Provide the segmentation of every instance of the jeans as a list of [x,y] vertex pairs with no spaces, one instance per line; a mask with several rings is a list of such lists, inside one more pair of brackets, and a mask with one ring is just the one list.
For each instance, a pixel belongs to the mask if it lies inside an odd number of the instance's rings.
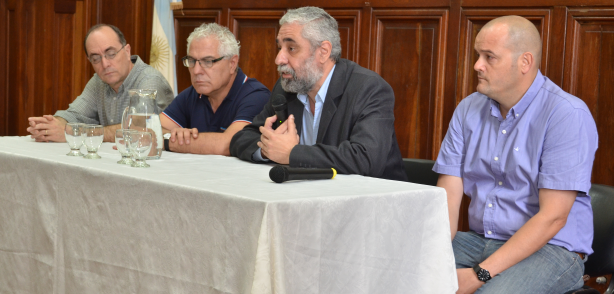
[[[493,277],[474,293],[476,294],[495,293],[527,293],[543,294],[547,293],[560,294],[583,286],[584,262],[579,255],[562,247],[546,244],[543,248],[499,274]],[[506,241],[488,239],[474,232],[469,232],[457,232],[453,241],[453,247],[456,263],[456,268],[470,268],[483,261],[501,247]]]

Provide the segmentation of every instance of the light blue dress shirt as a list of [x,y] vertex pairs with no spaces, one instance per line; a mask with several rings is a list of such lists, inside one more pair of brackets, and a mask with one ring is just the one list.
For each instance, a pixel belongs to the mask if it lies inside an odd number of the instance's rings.
[[592,254],[593,220],[590,196],[586,195],[589,190],[593,162],[598,143],[598,137],[595,123],[590,111],[582,100],[565,92],[538,71],[534,82],[519,102],[510,109],[504,119],[501,115],[498,103],[482,94],[474,93],[461,101],[455,111],[433,170],[438,173],[462,177],[464,191],[471,199],[469,210],[469,223],[470,229],[491,239],[507,240],[539,211],[539,188],[579,191],[568,217],[567,224],[548,242],[575,252]]
[[[317,137],[321,116],[323,106],[333,73],[336,66],[335,64],[317,93],[315,99],[314,113],[311,112],[308,95],[302,94],[297,95],[297,98],[303,103],[305,108],[302,117],[302,127],[299,144],[304,145],[315,145]],[[259,148],[253,155],[253,160],[264,161],[269,161],[261,157],[261,148]]]

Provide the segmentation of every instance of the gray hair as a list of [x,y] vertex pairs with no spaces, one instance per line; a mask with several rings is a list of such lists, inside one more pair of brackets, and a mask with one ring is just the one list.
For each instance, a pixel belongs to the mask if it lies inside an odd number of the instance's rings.
[[299,25],[303,25],[301,35],[310,42],[312,51],[319,47],[323,41],[329,41],[332,45],[332,49],[330,57],[333,61],[337,62],[341,55],[341,47],[337,21],[325,11],[322,8],[308,6],[295,9],[288,10],[286,14],[280,19],[280,27],[287,23],[298,23]]
[[229,29],[223,26],[221,26],[215,23],[204,23],[198,27],[191,33],[187,39],[187,53],[189,56],[189,53],[191,42],[197,39],[205,38],[213,36],[219,41],[218,54],[225,57],[231,57],[235,55],[239,56],[239,51],[240,47],[239,43]]

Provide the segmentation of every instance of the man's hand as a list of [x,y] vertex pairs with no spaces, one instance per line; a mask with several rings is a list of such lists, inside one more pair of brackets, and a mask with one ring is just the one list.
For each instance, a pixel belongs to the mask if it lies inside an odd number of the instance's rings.
[[475,272],[472,268],[464,268],[462,269],[457,269],[457,273],[458,283],[459,288],[457,294],[473,293],[485,283],[479,280]]
[[51,115],[45,115],[42,117],[29,117],[28,119],[30,127],[26,128],[28,132],[31,133],[31,138],[35,139],[37,143],[38,142],[66,142],[64,128],[65,130],[66,121],[63,119],[59,119]]
[[170,142],[175,143],[177,140],[179,145],[183,145],[184,143],[189,146],[191,137],[195,138],[194,139],[198,138],[198,129],[196,128],[189,129],[183,128],[175,128],[170,131],[171,135]]
[[281,125],[275,130],[272,129],[272,124],[276,121],[277,117],[273,116],[266,119],[264,126],[260,127],[261,137],[261,141],[256,144],[261,148],[262,156],[265,157],[280,164],[289,164],[289,159],[291,151],[294,147],[299,144],[299,137],[294,120],[294,116],[290,114],[290,117]]

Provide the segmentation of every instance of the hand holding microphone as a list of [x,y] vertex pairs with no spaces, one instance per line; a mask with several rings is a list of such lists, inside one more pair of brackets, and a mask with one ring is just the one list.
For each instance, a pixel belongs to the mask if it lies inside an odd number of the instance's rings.
[[266,119],[265,125],[260,127],[261,136],[260,141],[256,143],[261,149],[262,156],[280,164],[289,164],[289,160],[290,154],[294,146],[298,145],[300,141],[300,138],[297,132],[295,123],[294,122],[294,118],[291,114],[290,116],[283,125],[275,130],[271,128],[277,116],[273,116]]
[[271,104],[275,112],[277,118],[272,127],[273,129],[277,129],[281,124],[288,119],[288,112],[287,101],[285,97],[281,94],[276,94],[271,100]]

